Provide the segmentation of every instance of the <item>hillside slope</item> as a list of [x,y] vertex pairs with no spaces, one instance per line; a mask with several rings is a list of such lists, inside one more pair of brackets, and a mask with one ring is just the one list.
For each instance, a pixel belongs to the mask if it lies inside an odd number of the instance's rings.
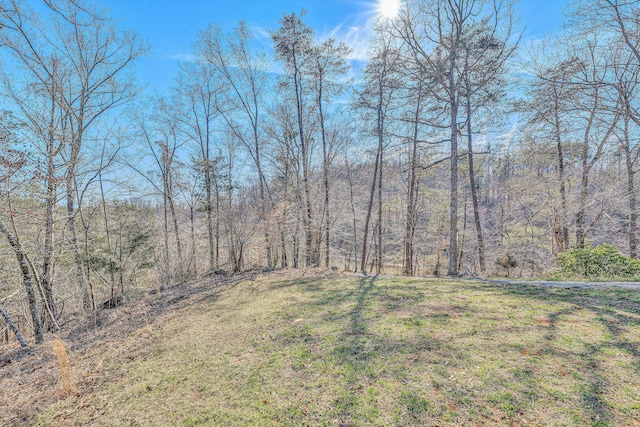
[[[7,372],[29,362],[49,375],[45,383],[29,382],[29,372],[2,379],[3,405],[11,405],[19,396],[49,394],[38,415],[24,413],[31,425],[163,426],[194,425],[314,425],[356,426],[501,425],[561,425],[634,426],[640,423],[640,293],[630,290],[556,289],[494,285],[481,282],[323,275],[292,271],[262,276],[217,288],[193,285],[146,302],[141,306],[113,310],[120,321],[69,343],[76,392],[59,398],[58,372],[53,356],[27,356],[15,366],[0,368]],[[16,417],[0,419],[0,424],[21,425]]]

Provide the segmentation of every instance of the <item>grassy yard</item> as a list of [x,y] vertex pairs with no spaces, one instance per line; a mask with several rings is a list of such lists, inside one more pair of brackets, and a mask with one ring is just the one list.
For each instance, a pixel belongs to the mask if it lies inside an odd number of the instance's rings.
[[44,409],[35,425],[228,426],[376,426],[462,426],[485,425],[528,426],[640,426],[640,292],[619,289],[599,290],[537,288],[520,285],[501,286],[481,282],[438,279],[366,278],[353,276],[297,277],[281,275],[270,275],[190,298],[178,309],[80,357],[71,352],[74,374],[78,380],[78,392]]

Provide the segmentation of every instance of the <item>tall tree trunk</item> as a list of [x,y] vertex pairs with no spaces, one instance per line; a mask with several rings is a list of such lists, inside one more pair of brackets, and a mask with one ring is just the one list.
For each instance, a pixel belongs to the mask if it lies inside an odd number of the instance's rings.
[[439,227],[437,232],[438,238],[437,250],[436,257],[436,262],[433,273],[434,275],[438,276],[440,275],[441,253],[443,244],[442,239],[444,233],[445,227],[445,217],[443,216]]
[[56,107],[55,100],[51,99],[51,110],[48,134],[47,147],[47,164],[46,187],[45,214],[45,232],[42,275],[40,279],[42,288],[45,290],[45,295],[52,295],[53,283],[53,252],[54,230],[54,211],[57,199],[57,184],[55,158],[58,152],[55,146],[55,138],[54,134],[55,124],[55,113]]
[[458,108],[458,102],[454,87],[454,69],[453,64],[454,60],[452,55],[449,80],[450,100],[450,121],[450,156],[450,200],[449,255],[448,276],[458,276],[458,247],[457,243],[458,235],[458,146],[457,140],[458,130],[457,120]]
[[269,228],[267,210],[267,201],[265,187],[265,177],[262,169],[260,148],[258,130],[258,104],[256,95],[254,90],[253,97],[255,108],[254,113],[255,121],[252,121],[253,125],[253,134],[255,157],[255,163],[258,175],[259,183],[260,211],[261,220],[265,222],[264,232],[265,248],[265,254],[268,268],[274,267],[273,250]]
[[[164,254],[164,260],[163,264],[164,276],[163,281],[171,281],[171,263],[169,245],[169,223],[168,216],[169,218],[168,203],[168,186],[166,173],[163,178],[163,222],[164,246],[163,250]],[[167,285],[171,285],[168,282]]]
[[293,268],[298,268],[299,266],[299,218],[296,218],[296,224],[293,236],[292,235],[293,245],[293,255],[292,253],[293,259]]
[[101,171],[98,175],[100,188],[103,212],[103,216],[105,231],[106,240],[109,257],[109,269],[111,292],[111,300],[115,301],[116,294],[115,269],[115,257],[116,255],[112,247],[111,236],[104,190],[103,182],[102,177]]
[[[84,241],[84,272],[85,272],[88,290],[90,295],[94,295],[94,289],[92,279],[91,271],[90,242],[90,238],[89,234],[90,224],[87,220],[83,214],[83,211],[79,211],[82,226]],[[95,316],[95,309],[93,313]]]
[[306,268],[315,265],[315,257],[312,250],[313,240],[313,216],[310,197],[309,170],[309,156],[308,147],[304,132],[303,119],[302,90],[302,82],[300,81],[299,70],[295,54],[293,58],[294,80],[294,85],[296,100],[297,118],[302,160],[303,178],[302,176],[303,183],[305,214],[303,217],[303,223],[305,234],[305,254]]
[[11,329],[18,340],[22,348],[23,347],[24,348],[29,346],[17,327],[15,325],[12,320],[8,314],[1,305],[0,307],[0,314],[4,319],[9,328]]
[[[283,268],[287,268],[288,266],[287,254],[286,243],[286,236],[284,230],[285,229],[281,229],[280,235],[281,251],[281,267]],[[283,222],[285,217],[283,214]]]
[[634,179],[635,174],[634,167],[630,145],[628,124],[629,120],[625,118],[624,125],[624,134],[625,142],[624,146],[627,175],[627,183],[629,218],[628,234],[629,252],[631,258],[638,258],[637,241],[637,220],[636,199],[637,195],[635,190]]
[[382,139],[379,139],[380,162],[378,169],[378,227],[377,240],[376,251],[377,249],[376,258],[377,261],[376,266],[376,273],[378,276],[381,272],[383,263],[382,239],[383,231],[383,226],[382,219],[383,213],[382,190],[383,166],[383,150]]
[[323,88],[322,79],[320,79],[318,92],[317,103],[319,111],[319,117],[323,155],[323,179],[324,201],[324,217],[324,229],[325,251],[325,257],[324,264],[327,269],[330,263],[330,221],[329,202],[330,198],[329,193],[329,182],[328,173],[329,165],[324,116],[323,109],[323,104],[322,100],[323,96]]
[[173,194],[173,187],[170,173],[168,176],[169,181],[167,189],[168,189],[167,195],[169,208],[170,210],[173,228],[176,240],[176,247],[178,258],[178,271],[180,276],[180,280],[184,279],[182,276],[184,271],[183,267],[183,263],[182,242],[180,236],[179,227]]
[[305,230],[305,257],[306,267],[315,266],[316,262],[316,257],[313,251],[313,217],[310,193],[308,154],[308,147],[303,142],[303,151],[302,155],[303,169],[303,188],[305,199],[304,201],[305,205],[305,214],[303,223]]
[[[76,275],[76,279],[82,290],[83,300],[83,307],[86,313],[95,309],[95,302],[86,282],[84,275],[83,263],[82,256],[78,242],[78,238],[75,217],[76,213],[75,202],[75,185],[67,179],[67,188],[66,192],[67,206],[67,217],[68,215],[67,227],[69,234],[69,243],[72,249],[74,256]],[[55,313],[55,308],[53,305],[52,309]]]
[[255,160],[259,181],[260,212],[261,219],[265,222],[264,233],[265,247],[267,266],[270,268],[274,266],[273,254],[273,250],[269,228],[267,209],[267,202],[265,188],[265,178],[262,169],[260,157],[258,136],[256,129],[255,140],[255,152],[256,160]]
[[462,237],[459,245],[458,266],[458,271],[462,271],[464,255],[464,249],[466,237],[467,213],[467,208],[468,206],[466,194],[465,195],[464,207],[463,214]]
[[[35,340],[36,344],[42,343],[44,338],[42,322],[38,311],[36,294],[34,290],[34,282],[27,258],[17,237],[13,235],[0,219],[0,230],[6,237],[16,256],[16,258],[21,270],[23,281],[27,295],[28,304],[33,323]],[[51,321],[53,325],[57,325],[57,319],[55,318],[54,313],[49,310],[48,312],[51,317]]]
[[215,243],[214,242],[215,237],[214,228],[213,209],[212,196],[213,198],[212,187],[211,167],[208,157],[205,160],[205,182],[206,204],[205,208],[207,217],[207,229],[209,256],[209,272],[216,271]]
[[123,276],[124,268],[123,256],[124,247],[123,249],[124,243],[123,234],[123,226],[121,225],[119,230],[118,249],[118,267],[119,265],[118,271],[120,290],[120,294],[124,296],[124,274]]
[[414,117],[412,143],[410,157],[409,180],[407,194],[407,206],[405,224],[403,274],[407,276],[414,276],[414,243],[413,241],[415,229],[415,221],[417,197],[416,198],[417,190],[416,182],[417,162],[418,134],[419,130],[419,114],[421,109],[422,91],[422,87],[418,86],[418,97]]
[[198,273],[197,264],[196,236],[195,229],[195,218],[194,205],[189,205],[190,210],[189,215],[190,222],[191,248],[190,259],[188,264],[189,268],[189,272],[192,277],[196,277]]
[[285,160],[285,168],[283,180],[283,192],[282,209],[281,218],[279,222],[280,241],[281,249],[281,268],[288,268],[288,263],[286,243],[286,239],[287,221],[289,214],[288,203],[288,199],[287,184],[290,178],[289,162]]
[[589,160],[589,148],[591,141],[591,131],[594,125],[599,107],[601,109],[599,88],[596,88],[594,96],[593,105],[583,135],[581,159],[582,167],[582,172],[579,201],[576,217],[576,245],[584,248],[586,235],[585,228],[586,207],[587,203],[589,179],[590,171],[603,154],[603,147],[613,133],[616,127],[621,114],[619,109],[610,124],[604,136],[600,137],[594,154]]
[[[357,227],[355,207],[354,198],[353,185],[353,181],[351,171],[348,160],[345,160],[349,185],[350,193],[350,198],[352,215],[353,231],[353,245],[354,267],[354,271],[357,271],[358,260],[357,249]],[[350,265],[350,260],[348,260],[348,265]]]
[[558,158],[558,172],[559,188],[561,200],[561,206],[559,230],[560,241],[558,245],[559,252],[563,252],[569,248],[569,231],[567,225],[567,201],[565,185],[564,160],[560,126],[559,107],[557,97],[555,97],[554,119],[555,135]]
[[[485,251],[479,207],[474,167],[473,146],[471,101],[469,96],[467,96],[466,101],[467,126],[468,136],[467,135],[468,150],[469,176],[475,225],[478,248],[478,257],[480,269],[482,273],[485,271]],[[466,204],[465,206],[465,213],[466,211]]]
[[[79,247],[76,223],[75,222],[76,215],[75,198],[77,193],[76,182],[77,167],[84,134],[84,114],[85,108],[81,105],[76,132],[72,137],[71,146],[71,150],[66,173],[66,195],[67,221],[67,227],[69,234],[69,243],[73,252],[76,270],[76,279],[82,290],[83,300],[83,307],[86,312],[95,310],[95,305],[94,296],[86,284],[84,273],[82,255]],[[55,307],[51,305],[51,309],[55,312]],[[79,203],[77,209],[81,208]]]
[[216,204],[215,207],[216,214],[215,225],[215,269],[219,269],[220,245],[220,222],[221,218],[220,207],[220,200],[221,196],[219,186],[217,180],[214,179]]
[[579,247],[584,247],[585,243],[585,224],[586,208],[588,192],[589,170],[588,166],[583,171],[581,182],[579,199],[578,204],[578,209],[576,215],[576,245]]
[[630,156],[627,152],[627,182],[628,196],[629,218],[629,228],[628,233],[629,249],[630,257],[638,259],[637,240],[637,222],[636,199],[637,195],[634,188],[634,177],[635,173],[633,170],[633,166],[630,161]]
[[[330,204],[329,181],[328,172],[329,166],[324,125],[324,120],[321,120],[323,147],[323,176],[324,198],[324,209],[325,225],[324,229],[325,251],[325,267],[328,268],[330,263]],[[320,113],[322,116],[322,109]]]
[[586,130],[582,144],[582,151],[581,155],[582,171],[580,190],[575,222],[576,224],[576,245],[581,248],[584,247],[585,241],[585,220],[590,168],[588,156],[589,154],[589,132],[595,113],[595,107],[594,107]]
[[362,250],[361,263],[360,267],[362,272],[366,272],[367,247],[368,241],[368,234],[371,218],[372,210],[374,199],[379,165],[381,161],[382,134],[380,129],[381,109],[379,106],[378,111],[378,148],[377,150],[373,177],[370,192],[368,207],[364,225]]

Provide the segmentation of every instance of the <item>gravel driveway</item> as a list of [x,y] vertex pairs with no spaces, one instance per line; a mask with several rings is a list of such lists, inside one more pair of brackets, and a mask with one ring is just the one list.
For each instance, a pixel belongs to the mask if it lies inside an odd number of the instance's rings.
[[583,282],[551,281],[531,281],[509,280],[502,280],[480,279],[483,282],[506,285],[528,285],[544,287],[569,288],[603,289],[607,288],[616,287],[636,290],[640,290],[640,282]]

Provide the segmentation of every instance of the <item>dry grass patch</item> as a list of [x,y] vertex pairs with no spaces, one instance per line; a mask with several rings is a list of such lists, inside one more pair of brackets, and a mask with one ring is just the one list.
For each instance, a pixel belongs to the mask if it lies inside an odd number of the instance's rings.
[[68,396],[76,392],[75,382],[73,378],[73,374],[71,368],[71,362],[69,358],[67,345],[61,338],[57,337],[49,343],[50,344],[57,359],[60,373],[61,393],[62,396]]

